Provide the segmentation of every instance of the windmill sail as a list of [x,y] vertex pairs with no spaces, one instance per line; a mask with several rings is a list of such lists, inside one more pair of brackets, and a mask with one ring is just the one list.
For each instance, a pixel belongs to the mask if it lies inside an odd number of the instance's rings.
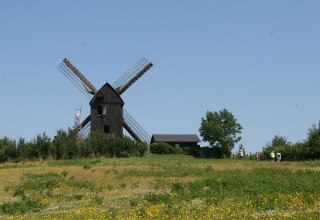
[[98,91],[97,90],[83,75],[79,70],[70,63],[70,61],[65,58],[58,67],[58,70],[66,76],[82,93],[90,100],[93,96],[92,92],[96,93]]
[[150,143],[151,139],[151,138],[147,133],[133,118],[124,108],[123,111],[123,115],[124,121],[123,123],[124,127],[128,132],[135,140],[139,142],[143,142]]
[[153,66],[153,64],[145,58],[141,58],[136,64],[129,69],[112,85],[119,94],[120,95],[124,92],[136,81]]
[[91,90],[92,91],[95,93],[97,92],[97,90],[78,69],[74,66],[71,63],[66,57],[63,61],[68,68],[76,75],[77,75],[77,76],[84,84],[88,86]]
[[[89,81],[69,60],[65,58],[58,67],[59,71],[60,70],[90,101],[98,91]],[[133,66],[118,79],[113,85],[113,87],[117,92],[120,95],[125,91],[136,81],[149,69],[154,65],[145,58],[142,58]],[[124,108],[123,111],[123,126],[133,138],[137,141],[142,141],[150,144],[150,137],[145,131],[132,117]],[[85,119],[84,119],[80,125],[81,129],[78,134],[83,138],[88,137],[91,129],[91,119],[90,115]]]
[[83,120],[81,124],[81,128],[85,127],[89,122],[90,124],[90,116],[91,115],[87,116],[85,120]]
[[91,130],[91,124],[90,122],[88,123],[84,126],[83,126],[79,132],[78,131],[79,137],[81,137],[82,139],[86,139],[89,135]]

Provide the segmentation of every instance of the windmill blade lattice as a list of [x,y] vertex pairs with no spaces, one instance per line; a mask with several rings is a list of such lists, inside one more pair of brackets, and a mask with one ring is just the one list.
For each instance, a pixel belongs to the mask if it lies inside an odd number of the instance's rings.
[[[89,93],[86,87],[88,85],[84,84],[87,83],[77,75],[74,73],[75,66],[74,69],[70,68],[70,63],[68,60],[64,59],[57,68],[58,68],[58,70],[66,76],[71,82],[73,84],[90,100],[92,99],[93,95],[94,94]],[[89,87],[89,89],[90,89],[92,90],[93,89]],[[81,72],[76,69],[76,71]],[[86,81],[88,82],[87,78]],[[92,85],[90,82],[89,83]]]
[[120,95],[125,91],[136,81],[146,72],[153,66],[153,64],[145,58],[141,58],[138,62],[126,71],[112,86]]
[[148,134],[133,118],[123,107],[123,112],[124,126],[126,130],[127,130],[132,137],[138,141],[142,141],[150,144],[151,138]]
[[[58,69],[90,100],[91,100],[98,91],[75,66],[74,67],[66,57],[58,67]],[[118,79],[112,86],[117,92],[120,95],[125,91],[136,81],[149,69],[154,65],[145,58],[142,58],[133,66]],[[124,108],[123,111],[123,126],[133,138],[137,141],[143,141],[149,143],[151,139],[149,135],[145,131],[132,117]],[[79,138],[87,138],[91,130],[91,120],[89,115],[81,124],[81,129],[79,132]]]
[[79,138],[84,139],[88,138],[91,130],[91,124],[90,122],[88,123],[81,128],[78,134]]
[[[64,59],[57,68],[58,68],[58,70],[68,78],[72,84],[82,92],[85,96],[87,98],[90,100],[92,99],[93,95],[94,94],[89,93],[87,90],[86,86],[80,77],[78,77],[70,67],[70,62],[66,59]],[[90,121],[90,116],[88,116],[81,124],[81,128],[78,134],[80,138],[84,139],[88,137],[89,135],[91,126]],[[69,66],[67,65],[68,63],[69,65]]]

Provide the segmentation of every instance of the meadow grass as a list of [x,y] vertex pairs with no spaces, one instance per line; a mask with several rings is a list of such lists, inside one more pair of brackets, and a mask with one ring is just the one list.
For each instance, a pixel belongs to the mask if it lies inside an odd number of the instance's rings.
[[28,162],[15,164],[9,163],[0,165],[0,219],[320,219],[320,161],[295,162],[245,161],[228,159],[224,160],[204,159],[196,159],[192,157],[183,155],[169,155],[165,156],[149,155],[144,157],[134,158],[107,158]]

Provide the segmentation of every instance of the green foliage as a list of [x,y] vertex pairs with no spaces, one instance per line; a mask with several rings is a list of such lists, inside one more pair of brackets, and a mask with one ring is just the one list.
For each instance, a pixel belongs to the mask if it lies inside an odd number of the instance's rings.
[[[37,162],[22,163],[16,168],[0,165],[0,169],[8,169],[13,178],[8,181],[3,178],[1,183],[3,187],[0,206],[0,216],[5,219],[137,219],[150,219],[154,218],[169,219],[282,219],[318,219],[319,213],[320,180],[318,169],[320,161],[274,163],[263,161],[215,160],[197,159],[184,155],[150,155],[143,158],[108,158],[49,161],[41,163]],[[82,169],[83,164],[98,166],[95,173]],[[18,176],[22,176],[19,182]]]
[[308,143],[305,141],[301,141],[303,142],[298,142],[291,145],[285,153],[284,151],[285,156],[288,155],[289,160],[308,160],[308,152],[306,150]]
[[38,152],[40,158],[41,157],[43,159],[47,159],[49,157],[51,148],[52,147],[52,143],[50,138],[44,133],[41,135],[37,135],[36,139],[33,142],[34,145]]
[[23,214],[24,214],[31,211],[32,212],[37,212],[44,208],[45,206],[38,201],[40,200],[33,200],[29,198],[25,197],[22,197],[21,201],[15,202],[6,202],[1,205],[0,208],[2,212],[2,213],[6,214],[10,214],[10,215],[18,213]]
[[[60,129],[52,141],[45,133],[39,135],[34,139],[28,142],[24,139],[20,138],[17,143],[13,140],[6,137],[0,139],[0,162],[26,160],[35,160],[53,158],[57,160],[67,160],[79,158],[100,157],[100,156],[113,157],[119,157],[144,156],[147,151],[148,147],[146,143],[136,142],[127,137],[123,137],[113,138],[101,132],[92,132],[89,138],[83,140],[79,139],[78,132],[75,130],[69,128],[67,131]],[[87,165],[81,164],[87,169]]]
[[102,205],[103,203],[103,199],[104,201],[103,196],[99,196],[97,195],[93,198],[93,202],[98,205]]
[[11,140],[7,137],[3,137],[5,138],[0,139],[0,163],[3,162],[5,162],[9,160],[13,160],[17,157],[16,142],[13,140]]
[[55,160],[49,161],[47,162],[49,166],[53,167],[70,166],[78,166],[83,167],[87,165],[85,164],[89,164],[92,167],[97,165],[101,163],[101,160],[99,159],[94,159],[96,160],[90,159],[71,159],[67,160]]
[[34,147],[32,143],[30,142],[26,142],[25,139],[21,138],[20,138],[17,145],[17,149],[19,157],[19,159],[23,159],[21,160],[27,159],[31,160],[36,159],[34,158],[38,156],[38,153],[36,152]]
[[320,121],[318,126],[314,125],[309,129],[308,136],[308,140],[290,144],[292,143],[288,142],[286,137],[276,135],[271,141],[267,143],[265,147],[263,147],[263,151],[260,159],[266,160],[270,158],[271,151],[278,152],[282,153],[282,160],[309,160],[320,159]]
[[60,173],[65,177],[67,177],[67,176],[69,172],[65,170]]
[[147,143],[136,142],[127,137],[122,137],[112,138],[104,133],[98,131],[94,131],[87,140],[84,141],[81,147],[81,155],[84,157],[94,156],[97,157],[101,156],[114,157],[123,157],[138,156],[142,156],[146,153],[147,149]]
[[166,143],[160,142],[156,143],[152,143],[150,146],[150,152],[156,154],[176,154],[180,151],[178,149]]
[[52,145],[51,139],[44,133],[41,135],[37,135],[36,139],[34,139],[30,142],[26,142],[24,139],[20,138],[17,145],[18,153],[18,157],[23,160],[26,159],[32,160],[41,158],[46,160],[49,156]]
[[277,135],[275,135],[271,142],[268,142],[264,148],[263,146],[263,151],[260,159],[265,160],[269,160],[271,152],[274,151],[275,153],[278,152],[282,153],[282,159],[285,159],[285,155],[284,153],[290,146],[289,142],[288,142],[286,137]]
[[148,148],[148,144],[144,142],[136,142],[135,145],[135,156],[138,156],[143,157],[147,152]]
[[[226,172],[224,171],[217,171],[205,174],[209,177],[206,178],[186,183],[177,182],[172,184],[171,189],[171,200],[175,201],[178,200],[191,201],[195,199],[201,199],[211,203],[214,202],[218,202],[226,198],[231,198],[239,200],[246,200],[251,199],[257,201],[257,206],[263,206],[259,208],[268,208],[269,204],[263,203],[263,197],[269,196],[275,200],[282,194],[286,195],[300,192],[320,194],[320,188],[316,186],[320,184],[320,180],[316,172],[312,171],[302,171],[294,172],[285,169],[280,170],[260,168],[249,171],[240,172],[235,170]],[[166,194],[152,195],[154,201],[157,201],[157,198],[165,197]]]
[[225,109],[221,111],[217,112],[212,112],[208,111],[206,114],[206,118],[201,118],[201,126],[199,130],[202,137],[204,141],[209,142],[210,146],[216,148],[222,148],[221,154],[229,158],[231,155],[231,151],[234,147],[235,143],[240,141],[241,137],[236,135],[241,133],[242,127],[237,121],[233,114]]
[[146,195],[145,196],[144,198],[148,203],[155,204],[167,203],[167,204],[171,202],[171,195],[167,194],[160,194],[150,193]]
[[47,189],[51,190],[57,186],[64,178],[64,176],[57,173],[34,174],[33,174],[28,173],[23,175],[23,182],[17,186],[16,186],[14,194],[16,196],[20,196],[24,195],[28,192],[37,192],[40,194],[42,194],[44,190],[48,190]]
[[135,150],[135,145],[134,141],[127,137],[119,137],[112,140],[112,156],[119,157],[119,158],[121,157],[138,156],[137,152]]
[[227,155],[223,148],[217,147],[195,147],[190,149],[188,154],[193,156],[197,158],[222,158],[226,156]]
[[67,132],[61,129],[57,131],[57,135],[54,137],[53,144],[52,153],[54,158],[57,159],[70,159],[75,158],[79,156],[79,143],[80,141],[76,130],[72,129],[69,128]]
[[313,127],[309,129],[307,142],[306,153],[308,155],[308,159],[320,159],[320,120],[317,127],[314,123],[312,126]]
[[74,189],[78,191],[81,189],[88,189],[92,191],[94,189],[94,185],[87,181],[83,181],[77,180],[73,178],[68,178],[66,173],[59,174],[59,173],[50,172],[48,173],[39,174],[27,173],[23,175],[21,183],[13,187],[13,196],[20,198],[15,202],[7,202],[0,205],[0,210],[5,214],[12,214],[19,213],[23,214],[29,212],[36,212],[46,207],[47,206],[40,201],[45,197],[50,198],[58,197],[56,198],[61,198],[64,200],[79,200],[83,198],[83,195],[76,194],[65,198],[63,194],[59,195],[55,195],[55,190],[63,186],[69,188]]

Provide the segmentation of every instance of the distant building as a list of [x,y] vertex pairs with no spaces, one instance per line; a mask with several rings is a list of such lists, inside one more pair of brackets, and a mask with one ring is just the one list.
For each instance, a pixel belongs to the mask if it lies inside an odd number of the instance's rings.
[[153,143],[162,142],[170,144],[171,146],[178,147],[197,147],[200,145],[197,143],[202,142],[196,134],[153,134],[151,140],[151,144]]

